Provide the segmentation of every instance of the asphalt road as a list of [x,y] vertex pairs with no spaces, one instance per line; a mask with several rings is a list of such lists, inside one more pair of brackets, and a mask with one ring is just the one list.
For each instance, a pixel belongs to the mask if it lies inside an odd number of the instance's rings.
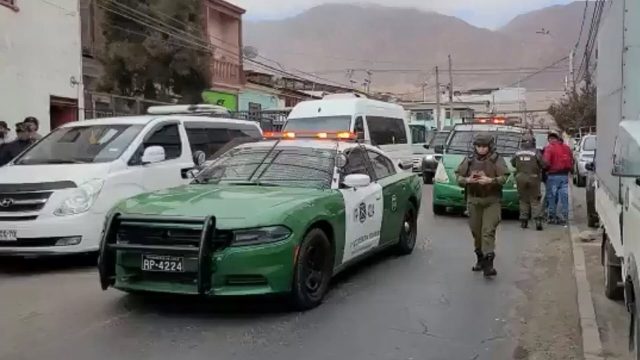
[[339,276],[322,306],[306,313],[288,312],[278,299],[236,299],[215,301],[178,297],[136,297],[113,290],[101,292],[94,268],[77,260],[1,262],[0,271],[0,359],[109,359],[284,359],[326,360],[389,359],[443,360],[527,358],[527,352],[518,344],[526,320],[519,310],[527,308],[528,297],[523,289],[532,276],[525,254],[541,233],[522,231],[516,221],[505,221],[500,229],[496,263],[499,277],[490,281],[470,271],[474,258],[470,234],[464,217],[434,217],[431,211],[431,188],[425,186],[417,250],[409,257],[379,256]]

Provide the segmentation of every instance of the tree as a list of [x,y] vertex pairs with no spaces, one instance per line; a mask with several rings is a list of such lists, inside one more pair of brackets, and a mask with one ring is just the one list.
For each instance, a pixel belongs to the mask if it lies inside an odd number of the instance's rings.
[[592,86],[588,87],[585,86],[582,90],[570,92],[557,103],[551,105],[548,110],[549,114],[553,117],[556,123],[562,130],[566,131],[570,129],[576,129],[581,127],[592,126],[596,126],[596,121],[597,107],[596,88]]
[[99,5],[104,8],[106,15],[104,25],[105,47],[102,59],[105,71],[101,81],[101,90],[128,96],[142,96],[149,99],[169,101],[177,97],[181,103],[200,103],[202,91],[209,87],[209,67],[211,56],[209,43],[203,34],[201,0],[97,0]]

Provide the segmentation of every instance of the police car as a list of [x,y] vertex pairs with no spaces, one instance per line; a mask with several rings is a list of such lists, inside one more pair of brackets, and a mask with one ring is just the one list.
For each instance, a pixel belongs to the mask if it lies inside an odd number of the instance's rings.
[[140,291],[217,296],[257,295],[287,293],[297,309],[309,309],[319,305],[327,291],[331,277],[347,267],[380,250],[393,248],[400,254],[411,254],[416,242],[417,218],[421,203],[421,182],[418,176],[402,169],[378,148],[356,142],[354,133],[326,133],[304,134],[287,132],[279,134],[264,134],[273,139],[240,145],[230,150],[201,172],[191,184],[137,196],[122,202],[112,211],[106,223],[99,262],[100,276],[103,290],[112,287],[125,291]]

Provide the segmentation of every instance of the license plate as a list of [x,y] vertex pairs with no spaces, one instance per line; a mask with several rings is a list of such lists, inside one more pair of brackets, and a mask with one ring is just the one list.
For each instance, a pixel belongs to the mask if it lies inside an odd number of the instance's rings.
[[17,241],[17,231],[15,230],[0,230],[0,241],[6,241],[4,242],[13,241]]
[[141,268],[143,271],[158,272],[162,272],[179,273],[184,272],[184,258],[180,257],[169,256],[147,255],[142,255],[142,261]]

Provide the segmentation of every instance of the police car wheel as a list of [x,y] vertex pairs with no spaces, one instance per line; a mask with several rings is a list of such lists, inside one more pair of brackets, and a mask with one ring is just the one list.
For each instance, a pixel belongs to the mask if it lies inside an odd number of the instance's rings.
[[396,249],[398,254],[403,255],[408,255],[412,253],[415,247],[417,235],[417,221],[415,208],[413,204],[409,203],[408,208],[405,212],[401,226],[399,237],[399,241]]
[[297,260],[294,269],[294,276],[291,296],[293,305],[298,310],[309,310],[319,305],[322,301],[328,289],[332,275],[333,259],[332,247],[328,238],[322,230],[318,229],[313,229],[308,232],[299,248]]

